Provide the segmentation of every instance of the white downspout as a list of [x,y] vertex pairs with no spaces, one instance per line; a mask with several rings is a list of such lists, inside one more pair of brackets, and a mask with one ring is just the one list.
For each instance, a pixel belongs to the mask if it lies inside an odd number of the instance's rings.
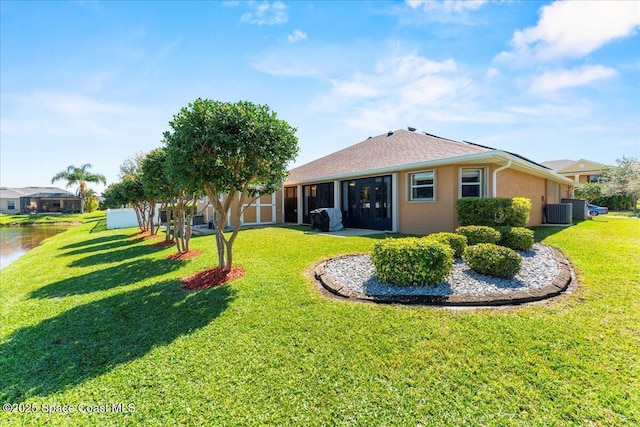
[[510,167],[512,163],[513,162],[509,159],[508,159],[506,164],[503,166],[493,171],[492,180],[492,196],[493,198],[497,197],[497,173]]

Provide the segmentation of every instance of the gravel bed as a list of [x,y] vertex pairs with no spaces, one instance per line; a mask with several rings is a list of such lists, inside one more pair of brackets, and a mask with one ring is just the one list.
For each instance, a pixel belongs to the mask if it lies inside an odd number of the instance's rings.
[[461,294],[491,295],[502,294],[515,290],[530,289],[544,286],[552,282],[559,270],[551,249],[537,242],[530,251],[518,251],[523,257],[521,270],[514,279],[502,279],[476,273],[461,260],[456,259],[452,272],[445,282],[436,285],[414,286],[400,286],[379,282],[369,255],[352,255],[338,258],[331,260],[326,264],[325,271],[334,280],[352,291],[372,296],[391,295],[436,295],[434,296]]

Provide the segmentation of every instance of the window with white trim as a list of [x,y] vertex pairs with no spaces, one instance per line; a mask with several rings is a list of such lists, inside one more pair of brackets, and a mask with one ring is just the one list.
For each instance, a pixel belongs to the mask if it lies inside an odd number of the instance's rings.
[[460,171],[459,194],[460,198],[479,197],[484,197],[485,193],[484,188],[484,168],[461,168]]
[[8,201],[7,202],[7,209],[10,210],[15,210],[15,201],[11,200],[10,200]]
[[415,201],[431,201],[435,200],[435,171],[427,171],[423,172],[410,174],[410,200]]

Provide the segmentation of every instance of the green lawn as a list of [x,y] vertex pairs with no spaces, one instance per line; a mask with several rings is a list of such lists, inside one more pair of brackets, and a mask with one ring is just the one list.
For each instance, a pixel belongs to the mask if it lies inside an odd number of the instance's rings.
[[[320,295],[306,272],[316,262],[337,254],[370,250],[375,239],[365,237],[344,239],[305,234],[303,229],[275,227],[242,231],[236,242],[234,260],[248,272],[244,278],[221,288],[189,293],[180,288],[179,278],[213,265],[216,239],[212,236],[193,238],[192,247],[206,254],[188,261],[164,261],[174,248],[152,248],[152,241],[138,241],[135,229],[104,231],[104,220],[94,219],[52,238],[2,270],[0,288],[0,402],[23,403],[22,410],[37,409],[38,413],[0,413],[0,425],[180,425],[377,426],[416,425],[523,426],[636,426],[640,418],[640,220],[602,217],[567,228],[540,227],[535,233],[547,243],[561,248],[574,264],[582,284],[579,290],[552,303],[490,310],[450,310],[419,306],[378,305],[329,300]],[[87,412],[87,405],[113,405],[136,412]],[[71,414],[42,414],[53,405],[68,405],[77,411]],[[97,410],[112,410],[112,406],[88,407]]]
[[18,214],[14,215],[8,214],[0,214],[0,226],[36,225],[49,225],[59,223],[81,223],[104,217],[105,213],[104,211],[97,211],[92,213],[78,214],[38,214],[28,215]]

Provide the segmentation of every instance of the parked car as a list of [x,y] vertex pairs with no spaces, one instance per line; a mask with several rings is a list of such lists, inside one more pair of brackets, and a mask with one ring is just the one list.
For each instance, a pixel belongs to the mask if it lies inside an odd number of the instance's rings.
[[608,214],[608,208],[606,207],[602,207],[590,204],[588,206],[588,212],[590,216],[597,216],[601,214]]

